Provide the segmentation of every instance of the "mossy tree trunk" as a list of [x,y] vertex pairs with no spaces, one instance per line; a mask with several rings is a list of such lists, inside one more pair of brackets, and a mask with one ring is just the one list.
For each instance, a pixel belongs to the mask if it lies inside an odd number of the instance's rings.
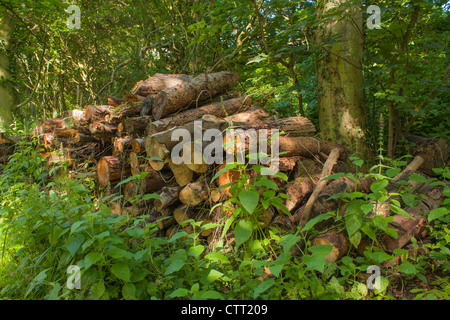
[[14,22],[9,15],[4,9],[0,9],[0,36],[4,46],[0,52],[0,119],[0,125],[7,122],[11,120],[12,116],[12,109],[14,101],[10,90],[5,82],[9,78],[8,65],[9,65],[8,56],[4,49],[8,46],[10,33],[12,29]]
[[349,0],[319,0],[318,5],[318,19],[323,21],[316,30],[316,40],[321,49],[317,59],[317,74],[319,117],[320,130],[323,139],[346,145],[350,156],[357,155],[370,161],[372,160],[365,139],[365,129],[366,123],[364,111],[364,93],[361,89],[364,80],[363,71],[363,26],[361,9],[360,5],[351,5]]

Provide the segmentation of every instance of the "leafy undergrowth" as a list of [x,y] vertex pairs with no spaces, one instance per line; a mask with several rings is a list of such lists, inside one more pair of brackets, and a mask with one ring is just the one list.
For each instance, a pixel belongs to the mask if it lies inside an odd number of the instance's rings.
[[[301,230],[281,231],[271,227],[262,229],[258,216],[271,204],[283,213],[282,195],[266,176],[258,176],[253,184],[245,184],[246,176],[229,190],[233,195],[231,202],[238,208],[222,227],[224,238],[228,231],[234,231],[234,241],[224,248],[221,234],[214,248],[197,232],[189,234],[181,230],[170,238],[156,236],[158,228],[155,222],[149,223],[146,215],[130,218],[112,215],[108,204],[116,195],[98,196],[92,175],[84,173],[69,173],[66,166],[48,168],[30,143],[24,143],[3,169],[0,178],[1,207],[0,212],[0,298],[5,299],[357,299],[448,299],[450,295],[448,274],[449,264],[449,189],[445,190],[446,199],[438,211],[424,212],[430,222],[427,238],[419,241],[413,238],[409,248],[397,249],[391,254],[382,250],[377,240],[385,233],[390,233],[387,220],[371,220],[361,209],[357,227],[334,213],[327,213],[314,218]],[[332,248],[327,245],[312,245],[311,241],[317,233],[316,224],[331,217],[336,220],[332,227],[348,231],[353,244],[364,238],[369,241],[363,253],[358,253],[354,244],[345,256],[333,263],[326,259]],[[353,194],[343,194],[342,198],[364,210],[372,199]],[[379,176],[372,190],[372,198],[386,196],[383,181],[390,176]],[[448,171],[443,171],[443,179],[448,179]],[[218,225],[210,224],[200,228],[212,228]],[[199,226],[200,222],[188,221]]]

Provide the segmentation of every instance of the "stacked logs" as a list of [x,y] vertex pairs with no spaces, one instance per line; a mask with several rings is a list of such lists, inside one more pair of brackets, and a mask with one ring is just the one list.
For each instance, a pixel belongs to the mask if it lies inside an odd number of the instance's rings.
[[[217,225],[223,223],[233,212],[236,204],[225,201],[231,197],[229,189],[242,175],[237,169],[224,170],[225,164],[212,161],[206,156],[209,151],[213,159],[236,156],[236,151],[250,148],[249,139],[221,133],[241,129],[260,136],[264,132],[272,133],[278,130],[283,133],[278,139],[279,155],[264,166],[275,164],[288,178],[287,182],[272,175],[268,177],[278,185],[278,190],[290,196],[283,201],[291,217],[271,206],[258,217],[263,230],[269,226],[286,229],[301,228],[314,217],[343,207],[340,198],[328,199],[334,194],[347,191],[370,193],[374,178],[356,182],[345,176],[336,180],[326,180],[330,174],[346,171],[344,163],[348,155],[345,146],[315,138],[316,129],[311,121],[304,117],[275,118],[248,96],[242,96],[239,90],[233,90],[239,77],[235,72],[219,72],[195,77],[178,74],[156,74],[138,83],[122,98],[109,97],[107,105],[88,106],[83,110],[72,110],[59,118],[47,120],[35,128],[34,133],[41,137],[46,150],[60,150],[58,156],[49,156],[49,162],[71,161],[78,165],[85,163],[85,158],[80,159],[80,148],[84,148],[95,166],[99,186],[108,192],[124,195],[121,199],[111,203],[112,213],[130,216],[148,214],[151,221],[156,221],[163,235],[171,236],[182,227],[188,233],[195,231],[192,222],[199,221],[198,225],[210,224],[215,227],[201,230],[200,235],[212,242],[220,231]],[[394,216],[392,227],[398,229],[399,238],[384,238],[384,245],[390,250],[404,246],[411,238],[422,234],[424,222],[416,208],[405,209],[415,220],[408,220],[384,206],[378,208],[374,215]],[[347,252],[348,236],[332,228],[314,239],[314,244],[332,244],[335,248],[326,259],[335,260]],[[415,191],[423,193],[422,208],[436,208],[442,200],[442,187],[418,184],[411,187]],[[397,181],[404,180],[424,163],[418,150],[414,161],[391,182],[389,191],[399,190]],[[443,161],[448,161],[448,143],[438,148]],[[212,136],[207,137],[207,132],[214,132],[218,143],[211,147]],[[329,219],[320,223],[324,229],[332,227]],[[254,178],[250,174],[248,184]],[[270,143],[266,152],[270,154]]]

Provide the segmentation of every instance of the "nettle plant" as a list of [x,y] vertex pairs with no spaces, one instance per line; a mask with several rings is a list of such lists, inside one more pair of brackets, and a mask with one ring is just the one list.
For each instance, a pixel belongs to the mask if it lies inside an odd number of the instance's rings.
[[[235,250],[250,240],[259,236],[265,238],[262,227],[265,223],[263,217],[270,208],[272,206],[279,211],[289,215],[291,214],[284,205],[283,200],[289,197],[285,194],[280,192],[277,184],[271,176],[266,174],[270,169],[261,165],[252,165],[250,169],[248,164],[234,163],[225,164],[225,168],[217,172],[212,181],[219,177],[219,175],[229,170],[235,170],[239,171],[239,179],[222,186],[218,189],[229,188],[228,192],[232,195],[225,203],[217,204],[226,207],[231,204],[235,207],[232,212],[231,216],[226,219],[222,232],[222,238],[226,235],[230,228],[234,230],[235,244]],[[288,177],[284,173],[272,171],[274,177],[287,181]],[[263,169],[265,174],[260,174]]]

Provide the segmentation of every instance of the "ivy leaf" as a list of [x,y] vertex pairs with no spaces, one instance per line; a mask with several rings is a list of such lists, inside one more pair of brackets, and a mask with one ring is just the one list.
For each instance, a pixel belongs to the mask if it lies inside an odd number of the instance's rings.
[[239,200],[244,208],[251,214],[253,213],[257,206],[259,201],[259,194],[257,191],[249,190],[242,190],[239,194]]
[[235,232],[236,249],[237,248],[241,245],[241,244],[245,242],[251,237],[253,228],[253,224],[246,220],[242,219],[237,222],[234,232]]

